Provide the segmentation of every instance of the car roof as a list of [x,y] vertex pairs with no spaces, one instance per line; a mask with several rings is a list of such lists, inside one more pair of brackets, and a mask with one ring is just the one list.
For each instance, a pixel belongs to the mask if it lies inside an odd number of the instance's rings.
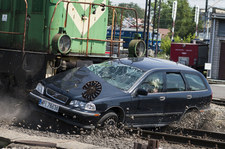
[[137,57],[133,57],[131,58],[127,58],[117,59],[116,61],[123,64],[131,66],[136,67],[144,71],[148,71],[149,70],[158,68],[169,69],[175,69],[182,70],[195,71],[195,70],[187,66],[171,61],[162,59],[146,57],[141,57],[135,58]]

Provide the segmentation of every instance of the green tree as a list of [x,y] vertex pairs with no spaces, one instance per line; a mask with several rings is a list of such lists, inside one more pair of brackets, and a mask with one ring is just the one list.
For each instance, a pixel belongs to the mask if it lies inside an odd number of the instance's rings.
[[171,44],[171,40],[169,36],[168,35],[166,36],[163,38],[162,37],[161,44],[161,49],[163,49],[163,53],[166,54],[168,54],[169,56],[170,52]]
[[[172,19],[171,15],[172,17],[172,11],[171,13],[172,9],[172,6],[170,6],[169,2],[167,3],[162,2],[161,5],[161,10],[160,15],[161,13],[160,18],[160,27],[162,28],[166,28],[171,29],[172,27]],[[154,7],[154,4],[153,5]]]
[[[122,7],[133,8],[137,11],[138,17],[139,18],[144,18],[144,9],[140,8],[136,3],[130,2],[132,3],[121,3],[117,6]],[[132,11],[127,10],[125,11],[124,12],[124,16],[127,17],[135,17],[135,13]]]
[[[132,2],[130,3],[121,3],[117,5],[120,7],[133,8],[137,11],[138,17],[139,18],[144,18],[144,9],[140,8],[136,3],[132,3]],[[123,18],[126,17],[133,17],[131,18],[135,17],[135,15],[134,11],[128,10],[124,10],[123,14]],[[112,23],[112,19],[113,13],[111,8],[109,8],[108,24],[109,25],[113,24]],[[121,11],[121,9],[115,9],[117,13],[117,25],[119,25],[121,16],[120,17]],[[109,3],[110,6],[112,4],[110,0]]]
[[194,38],[195,40],[195,34],[189,34],[188,36],[184,38],[184,42],[186,43],[190,43]]
[[[177,0],[177,15],[175,25],[175,36],[179,36],[182,40],[183,39],[187,38],[191,33],[192,36],[195,32],[195,25],[196,27],[194,20],[194,12],[195,10],[189,6],[188,0]],[[166,2],[162,2],[161,9],[162,7],[161,12],[160,27],[165,28],[167,28],[171,29],[172,27],[172,9],[173,1],[175,0],[169,0],[165,3]],[[202,28],[202,22],[199,18],[200,22],[198,27],[200,31]]]

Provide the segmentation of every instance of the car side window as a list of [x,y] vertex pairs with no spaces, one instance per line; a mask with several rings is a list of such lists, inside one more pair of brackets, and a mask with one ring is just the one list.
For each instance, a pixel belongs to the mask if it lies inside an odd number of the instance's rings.
[[146,79],[145,77],[145,80],[141,83],[142,84],[138,87],[143,89],[145,90],[149,93],[153,93],[162,92],[163,90],[163,72],[157,72],[155,73],[150,74]]
[[184,74],[185,77],[189,85],[190,90],[193,91],[197,91],[206,89],[206,87],[203,81],[200,77],[200,76],[193,74]]
[[166,76],[166,88],[167,92],[172,92],[185,91],[185,84],[183,79],[181,75],[182,74],[176,73],[167,73]]

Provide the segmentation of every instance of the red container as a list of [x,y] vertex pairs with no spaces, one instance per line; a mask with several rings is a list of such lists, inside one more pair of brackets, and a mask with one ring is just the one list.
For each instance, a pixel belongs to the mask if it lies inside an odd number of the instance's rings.
[[208,45],[206,44],[202,44],[184,43],[172,43],[171,45],[170,58],[172,61],[180,63],[194,68],[204,67],[204,64],[208,62]]

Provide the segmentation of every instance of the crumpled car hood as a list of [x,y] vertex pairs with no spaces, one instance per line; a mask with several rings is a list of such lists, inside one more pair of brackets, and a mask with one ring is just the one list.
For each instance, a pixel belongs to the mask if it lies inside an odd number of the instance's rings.
[[73,99],[87,100],[82,97],[82,93],[86,92],[85,91],[83,88],[84,85],[88,82],[93,81],[97,81],[101,84],[102,88],[101,93],[93,100],[95,100],[108,97],[122,96],[126,94],[121,90],[111,85],[101,78],[92,72],[87,68],[85,67],[83,67],[79,69],[72,69],[62,73],[60,73],[52,77],[46,79],[41,82],[47,87],[52,89]]

